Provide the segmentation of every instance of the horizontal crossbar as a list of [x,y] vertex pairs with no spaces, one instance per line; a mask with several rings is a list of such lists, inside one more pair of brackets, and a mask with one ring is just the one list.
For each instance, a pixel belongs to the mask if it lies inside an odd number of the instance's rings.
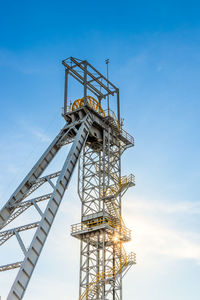
[[15,263],[8,264],[6,265],[0,266],[0,272],[1,272],[14,269],[17,268],[19,268],[20,267],[22,262],[17,262]]

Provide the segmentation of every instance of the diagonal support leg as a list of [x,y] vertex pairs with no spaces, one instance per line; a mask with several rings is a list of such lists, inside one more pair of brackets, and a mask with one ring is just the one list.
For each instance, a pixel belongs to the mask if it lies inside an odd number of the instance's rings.
[[0,229],[2,228],[11,215],[14,209],[11,207],[16,203],[17,203],[21,202],[40,176],[55,156],[59,150],[60,149],[59,142],[65,134],[67,129],[67,124],[56,137],[49,147],[47,149],[42,156],[35,165],[16,190],[13,194],[8,201],[0,211]]
[[7,300],[18,300],[23,298],[25,292],[39,257],[48,235],[61,202],[65,191],[67,188],[80,155],[82,149],[87,139],[91,125],[92,125],[92,121],[89,115],[87,115],[84,122],[83,122],[78,131],[69,153],[60,174],[45,211],[29,248],[24,259],[14,283],[8,296]]
[[19,233],[15,230],[14,232],[17,239],[22,250],[24,254],[25,255],[26,255],[27,251],[23,242],[21,238]]
[[75,126],[79,126],[82,122],[82,120],[64,126],[63,128],[50,145],[35,165],[19,186],[16,190],[12,195],[8,201],[0,211],[0,229],[2,229],[5,225],[11,216],[14,210],[14,205],[21,202],[25,198],[44,182],[45,180],[38,182],[38,180],[41,175],[56,155],[63,145],[62,142],[64,138],[65,142],[64,144],[68,141],[72,142],[74,138],[72,138],[70,134],[71,130],[73,130]]

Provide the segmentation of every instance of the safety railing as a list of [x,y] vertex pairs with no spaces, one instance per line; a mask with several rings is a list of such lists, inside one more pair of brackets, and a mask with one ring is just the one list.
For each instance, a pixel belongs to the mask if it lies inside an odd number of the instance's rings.
[[134,138],[128,133],[124,130],[122,128],[121,135],[133,145],[134,145]]
[[113,111],[109,109],[110,110],[104,110],[106,118],[107,117],[111,117],[114,121],[119,129],[122,130],[122,125],[118,119],[117,118],[114,112],[115,111]]
[[109,212],[112,216],[118,220],[116,227],[115,227],[118,232],[120,232],[121,237],[122,235],[123,240],[127,241],[131,239],[131,230],[127,228],[122,217],[116,204],[115,201],[110,201],[105,203]]
[[72,105],[68,106],[64,107],[66,108],[62,107],[62,114],[71,112],[72,110]]
[[128,259],[131,265],[132,264],[136,264],[136,254],[133,252],[131,252],[128,257]]
[[[94,98],[90,96],[87,96],[87,104],[98,113],[102,116],[105,117],[111,117],[119,130],[120,133],[122,137],[129,141],[133,146],[134,144],[134,138],[122,128],[122,122],[121,122],[117,119],[115,114],[114,111],[110,110],[103,110],[103,109],[98,101]],[[71,112],[83,106],[84,104],[84,98],[82,98],[74,101],[74,103],[69,106],[68,106],[64,108],[66,109],[62,108],[63,115],[65,113]]]
[[72,234],[76,234],[82,231],[89,230],[89,229],[92,230],[101,225],[108,225],[115,229],[116,230],[118,234],[120,239],[130,240],[131,238],[131,230],[127,228],[124,224],[120,224],[114,220],[113,220],[109,218],[98,218],[100,219],[92,220],[87,223],[79,223],[71,225],[71,232]]
[[116,226],[116,222],[108,218],[102,218],[104,217],[96,219],[90,221],[86,223],[79,223],[71,225],[71,233],[74,234],[79,232],[82,231],[95,228],[96,227],[102,225],[110,225],[110,226],[115,228]]
[[[135,184],[134,181],[135,178],[133,174],[131,174],[128,176],[122,176],[119,180],[118,177],[114,174],[112,174],[112,177],[117,181],[118,179],[118,181],[115,185],[111,186],[110,186],[105,190],[102,189],[100,193],[102,198],[103,197],[112,196],[116,197],[124,188]],[[126,226],[120,213],[116,203],[114,199],[111,201],[105,201],[108,211],[112,216],[118,220],[118,225],[117,223],[118,229],[115,224],[115,226],[124,238],[126,241],[131,239],[131,232]]]
[[[101,196],[103,197],[108,196],[115,195],[121,192],[124,188],[130,184],[134,185],[135,183],[135,176],[132,174],[131,174],[127,177],[126,175],[121,177],[119,181],[114,185],[107,187],[107,189],[101,191]],[[114,174],[112,174],[112,177],[114,177]]]
[[90,294],[95,294],[97,287],[98,281],[99,283],[102,279],[103,280],[109,279],[114,277],[116,279],[117,275],[123,272],[123,270],[132,265],[136,263],[136,257],[135,253],[132,252],[127,256],[126,252],[124,248],[121,243],[115,247],[116,251],[116,254],[118,258],[118,261],[116,261],[115,265],[108,270],[102,272],[98,272],[96,276],[94,278],[89,284],[86,289],[80,297],[79,300],[83,300],[87,299]]
[[134,138],[128,133],[123,129],[123,125],[122,122],[119,121],[116,116],[114,112],[115,111],[109,110],[105,110],[104,113],[105,111],[105,116],[108,117],[108,116],[112,118],[117,126],[122,136],[123,137],[127,140],[133,145],[134,145]]

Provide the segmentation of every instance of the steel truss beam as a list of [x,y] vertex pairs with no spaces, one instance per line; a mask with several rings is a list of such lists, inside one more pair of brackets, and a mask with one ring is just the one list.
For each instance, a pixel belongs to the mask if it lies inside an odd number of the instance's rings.
[[[125,226],[121,216],[121,197],[127,188],[133,184],[127,180],[122,181],[121,172],[121,156],[126,148],[122,142],[117,143],[113,143],[113,132],[109,125],[103,132],[103,142],[96,147],[86,144],[79,163],[79,181],[78,191],[82,204],[82,216],[80,229],[77,229],[77,233],[72,233],[73,236],[77,237],[81,240],[80,259],[80,283],[79,300],[111,300],[122,299],[122,278],[129,269],[132,264],[135,263],[135,256],[131,253],[128,257],[122,245],[122,242],[130,240],[130,231]],[[107,223],[111,226],[115,226],[108,231],[107,226],[100,226]],[[116,244],[115,239],[116,234],[121,237]],[[119,187],[116,190],[115,186]],[[101,215],[101,218],[97,218]]]
[[[129,240],[130,231],[125,227],[121,214],[121,198],[129,186],[134,185],[132,181],[121,180],[121,156],[126,149],[134,144],[133,138],[121,126],[119,98],[119,89],[88,62],[71,57],[62,62],[65,67],[65,88],[63,116],[67,123],[53,141],[4,206],[0,211],[0,246],[6,243],[14,235],[24,255],[23,261],[0,266],[0,272],[13,269],[20,268],[6,300],[21,300],[24,295],[60,205],[73,173],[78,160],[79,164],[78,193],[82,203],[81,229],[72,235],[81,239],[80,256],[80,279],[79,300],[122,300],[122,278],[135,261],[135,257],[132,253],[127,256],[122,243]],[[68,75],[70,75],[83,85],[83,91],[84,97],[83,106],[74,111],[67,106]],[[45,176],[41,176],[62,147],[71,143],[73,143],[61,170]],[[102,99],[107,97],[108,110],[103,117],[98,115],[98,111],[87,102],[87,90],[97,96],[97,101],[101,104]],[[11,229],[2,229],[14,221],[29,209],[34,212],[33,216],[37,215],[37,222],[15,226]],[[109,95],[117,96],[117,119],[110,114]],[[30,229],[35,229],[30,245],[26,248],[23,232]],[[46,186],[52,191],[48,194],[44,192]],[[118,235],[118,243],[114,240]],[[43,203],[43,210],[40,204]]]
[[[102,193],[111,185],[120,180],[121,173],[120,160],[120,148],[111,144],[111,137],[109,129],[108,132],[104,132],[104,141],[101,150],[96,152],[88,146],[86,145],[82,154],[79,166],[79,193],[82,203],[82,223],[86,217],[99,212],[110,213],[110,212],[102,199]],[[106,280],[99,282],[92,288],[92,282],[94,282],[98,273],[104,272],[108,272],[114,268],[115,260],[119,259],[115,255],[113,248],[112,236],[107,235],[105,232],[98,235],[97,231],[96,242],[91,244],[90,238],[86,239],[83,237],[81,244],[80,286],[80,299],[121,299],[120,296],[122,286],[121,281],[121,276],[115,279],[114,276],[111,282]],[[119,194],[115,200],[116,201],[119,212],[121,212],[121,198]],[[91,291],[87,293],[88,288],[91,284]],[[116,175],[113,179],[112,173]]]
[[35,222],[33,223],[21,226],[11,229],[5,230],[7,231],[0,232],[0,238],[1,236],[0,242],[0,246],[2,245],[10,238],[14,235],[15,235],[19,232],[24,231],[38,227],[38,226],[40,222]]
[[97,97],[104,98],[108,95],[114,95],[114,93],[118,93],[119,92],[118,88],[103,75],[87,61],[83,60],[82,61],[77,59],[73,57],[71,57],[67,59],[62,61],[62,63],[66,68],[71,76],[73,77],[84,86],[85,82],[84,76],[86,75],[87,80],[86,83],[87,88],[97,96]]
[[21,266],[22,262],[18,262],[10,264],[9,264],[2,266],[0,266],[0,272],[11,270],[17,268],[19,268]]
[[[0,212],[0,228],[6,227],[10,223],[31,207],[35,209],[40,217],[40,220],[36,222],[19,226],[12,229],[8,229],[0,232],[0,246],[4,244],[13,236],[15,236],[24,255],[24,261],[13,263],[6,265],[0,267],[0,272],[20,267],[19,271],[8,296],[7,300],[18,300],[23,298],[27,287],[39,257],[48,235],[65,192],[67,188],[80,155],[88,136],[90,128],[93,122],[89,113],[83,119],[75,122],[64,127],[36,164],[9,200],[4,206]],[[73,143],[65,161],[63,164],[62,170],[42,177],[41,176],[44,171],[55,157],[62,146],[72,141],[73,139]],[[20,234],[27,230],[36,228],[30,245],[27,249]],[[40,187],[46,183],[51,187],[52,191],[51,193],[42,195],[31,199],[27,199],[31,194],[37,190],[43,192]],[[47,201],[46,207],[43,213],[39,205],[43,201]],[[56,180],[55,184],[52,179]]]

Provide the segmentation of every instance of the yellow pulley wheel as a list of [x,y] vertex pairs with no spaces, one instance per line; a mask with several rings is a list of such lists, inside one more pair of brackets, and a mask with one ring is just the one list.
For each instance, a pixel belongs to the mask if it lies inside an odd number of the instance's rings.
[[[105,113],[100,104],[96,99],[91,96],[87,96],[87,104],[91,107],[97,112],[104,117],[105,117]],[[84,105],[84,98],[79,99],[75,100],[75,101],[72,106],[72,111],[73,111],[80,108]]]

